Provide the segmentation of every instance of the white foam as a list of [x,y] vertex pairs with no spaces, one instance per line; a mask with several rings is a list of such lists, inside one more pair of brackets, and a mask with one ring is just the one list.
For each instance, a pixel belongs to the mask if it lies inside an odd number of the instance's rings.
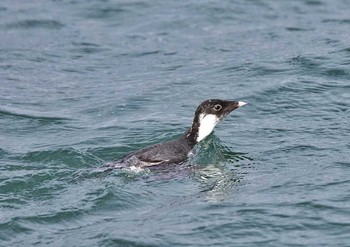
[[144,169],[140,167],[134,166],[130,166],[129,169],[134,172],[137,173],[144,171]]

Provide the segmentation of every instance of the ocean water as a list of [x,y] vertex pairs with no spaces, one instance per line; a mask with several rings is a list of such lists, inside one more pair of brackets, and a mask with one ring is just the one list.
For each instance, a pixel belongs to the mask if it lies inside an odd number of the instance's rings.
[[[319,246],[350,246],[350,2],[345,0],[249,1],[137,1],[89,0],[15,1],[1,0],[0,8],[0,246]],[[190,126],[195,109],[203,101],[210,98],[245,100],[249,104],[234,112],[218,125],[214,133],[196,147],[197,154],[185,165],[156,170],[101,172],[101,167],[135,149],[178,137]]]

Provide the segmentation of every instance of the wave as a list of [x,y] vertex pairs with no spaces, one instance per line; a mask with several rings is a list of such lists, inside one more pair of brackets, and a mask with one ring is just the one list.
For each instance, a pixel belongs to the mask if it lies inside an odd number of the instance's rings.
[[65,26],[60,22],[54,20],[34,19],[27,19],[29,20],[24,20],[11,23],[5,24],[6,29],[31,29],[35,28],[54,29],[59,29]]
[[72,119],[64,117],[52,116],[44,115],[40,115],[43,114],[35,111],[25,110],[21,110],[13,108],[8,108],[8,106],[5,110],[3,106],[1,110],[0,108],[0,116],[3,117],[7,117],[5,116],[11,117],[27,119],[43,120],[45,121],[49,120],[50,121],[65,121],[72,120]]

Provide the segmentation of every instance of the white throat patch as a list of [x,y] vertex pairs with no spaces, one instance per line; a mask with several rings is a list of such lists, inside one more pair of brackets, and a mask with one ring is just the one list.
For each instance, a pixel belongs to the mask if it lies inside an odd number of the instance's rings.
[[196,141],[199,142],[202,140],[211,133],[216,125],[220,120],[216,115],[212,114],[200,114],[199,119],[199,124],[198,135]]

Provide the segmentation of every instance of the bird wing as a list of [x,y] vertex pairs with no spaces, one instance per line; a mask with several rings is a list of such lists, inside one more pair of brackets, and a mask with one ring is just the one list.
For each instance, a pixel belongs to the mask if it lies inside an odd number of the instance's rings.
[[147,147],[136,151],[129,154],[122,159],[122,163],[127,163],[128,166],[133,166],[144,167],[151,166],[181,162],[187,158],[187,155],[190,149],[184,148],[182,145],[175,141],[166,142]]

